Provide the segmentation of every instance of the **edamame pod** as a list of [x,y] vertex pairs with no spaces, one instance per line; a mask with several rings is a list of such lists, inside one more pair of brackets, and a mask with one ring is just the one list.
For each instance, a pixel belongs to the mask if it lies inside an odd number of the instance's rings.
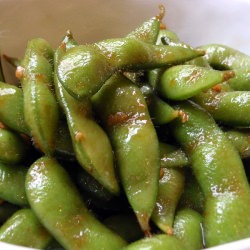
[[26,124],[28,125],[31,132],[32,138],[36,147],[44,153],[50,155],[54,153],[59,117],[59,111],[57,102],[52,89],[53,77],[53,56],[53,51],[49,44],[44,39],[33,39],[28,43],[24,58],[22,62],[22,66],[17,68],[16,73],[17,77],[21,80],[24,96],[24,116]]
[[22,162],[27,158],[28,154],[29,147],[29,143],[24,140],[20,135],[6,128],[0,128],[0,153],[1,151],[0,158],[0,162],[2,162],[8,164],[18,164]]
[[166,102],[156,95],[150,87],[146,85],[144,85],[140,88],[143,94],[147,104],[151,118],[154,124],[156,125],[160,125],[165,124],[171,121],[176,118],[180,115],[179,111],[178,111],[174,109]]
[[96,93],[111,75],[119,70],[130,71],[153,68],[176,64],[186,61],[204,54],[203,51],[184,48],[183,47],[159,46],[149,44],[138,39],[131,38],[125,37],[127,38],[106,40],[90,45],[80,45],[69,50],[66,53],[62,58],[58,66],[57,72],[58,78],[61,83],[70,94],[77,98],[88,97]]
[[183,246],[184,247],[182,243],[179,239],[174,236],[170,236],[165,234],[157,234],[159,235],[155,235],[149,238],[144,238],[134,242],[130,244],[124,248],[121,249],[124,250],[146,250],[144,249],[151,250],[164,250],[168,249],[175,250],[183,250]]
[[23,98],[23,93],[21,89],[13,85],[1,82],[0,83],[0,120],[8,127],[18,132],[23,133],[27,135],[31,134],[30,133],[29,129],[25,121],[24,116],[23,107],[24,103]]
[[152,221],[164,232],[169,235],[173,235],[173,224],[175,215],[175,211],[178,203],[183,191],[185,179],[184,174],[182,169],[172,168],[161,168],[162,175],[159,181],[159,189],[155,208],[152,215]]
[[[72,97],[64,88],[58,79],[57,72],[55,72],[54,77],[55,90],[58,101],[63,109],[66,116],[72,143],[76,157],[81,166],[108,190],[114,194],[119,194],[119,187],[116,176],[114,166],[113,151],[108,137],[105,132],[94,119],[92,115],[91,104],[89,99],[78,100]],[[65,40],[55,53],[55,68],[57,69],[59,59],[65,52],[65,47],[69,42],[70,37],[66,34]]]
[[191,166],[199,184],[205,197],[204,220],[204,230],[206,247],[209,247],[249,237],[250,235],[250,218],[248,215],[248,209],[250,205],[250,191],[248,182],[242,161],[237,151],[226,136],[215,122],[211,115],[196,104],[189,102],[183,102],[178,104],[178,108],[184,111],[188,116],[188,120],[184,123],[177,119],[173,121],[171,127],[176,139],[181,145],[190,159]]
[[238,69],[234,69],[235,77],[228,80],[227,82],[230,86],[232,89],[236,90],[245,91],[249,91],[250,89],[250,68],[236,68]]
[[199,250],[203,248],[202,225],[202,216],[197,212],[191,209],[187,208],[184,209],[180,210],[176,213],[176,214],[174,222],[174,235],[183,242],[184,248],[187,250]]
[[182,149],[172,145],[165,143],[160,142],[160,147],[161,163],[161,167],[164,168],[173,168],[177,167],[177,168],[181,167],[185,167],[189,165],[189,160],[187,156]]
[[31,209],[25,208],[27,209],[21,209],[16,212],[1,226],[0,231],[0,241],[17,245],[24,246],[32,248],[40,249],[44,249],[49,243],[52,239],[51,235],[47,231],[39,221]]
[[219,44],[211,44],[207,45],[201,46],[199,48],[203,50],[205,50],[205,56],[204,56],[211,66],[214,68],[222,70],[230,70],[240,68],[249,68],[250,66],[250,56],[249,56],[244,53],[240,51],[225,45]]
[[223,72],[212,69],[197,66],[193,65],[178,65],[168,68],[163,74],[157,86],[157,89],[160,95],[171,100],[185,100],[191,97],[196,95],[202,91],[206,90],[215,85],[223,82],[233,77],[234,73],[231,71],[227,71]]
[[44,156],[32,164],[26,176],[26,192],[31,208],[45,227],[51,234],[65,249],[70,250],[72,249],[77,250],[88,249],[97,250],[101,249],[106,250],[119,250],[126,245],[126,242],[99,222],[87,209],[81,198],[81,197],[68,174],[65,170],[54,158]]
[[115,75],[108,80],[100,91],[92,97],[92,101],[97,114],[104,126],[110,138],[113,148],[122,185],[130,203],[136,215],[142,229],[147,234],[149,234],[149,220],[155,206],[158,190],[159,171],[160,165],[159,144],[155,129],[150,118],[145,100],[139,88],[128,79],[120,75]]
[[26,196],[25,187],[25,178],[28,168],[24,166],[7,165],[7,164],[0,163],[0,180],[1,178],[0,187],[0,198],[9,202],[13,204],[22,206],[26,206],[28,205],[28,201]]
[[250,123],[250,91],[223,91],[219,92],[215,90],[211,89],[201,93],[192,98],[194,101],[205,109],[213,116],[215,120],[227,125],[231,125],[239,127],[249,127]]

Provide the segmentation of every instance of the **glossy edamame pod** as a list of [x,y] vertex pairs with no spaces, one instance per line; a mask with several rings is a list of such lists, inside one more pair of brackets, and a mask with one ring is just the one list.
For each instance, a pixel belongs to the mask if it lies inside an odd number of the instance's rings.
[[154,124],[156,125],[160,125],[165,124],[171,121],[176,118],[180,115],[179,111],[176,110],[171,107],[168,103],[163,100],[157,95],[156,95],[150,87],[146,85],[144,85],[140,88],[143,94],[147,104],[151,118]]
[[29,202],[32,209],[44,226],[51,234],[65,249],[70,250],[72,249],[77,250],[88,249],[97,250],[101,249],[106,250],[119,250],[126,245],[126,242],[99,222],[89,210],[85,206],[77,189],[66,171],[54,158],[44,156],[32,164],[26,176],[26,191]]
[[24,166],[9,165],[1,163],[0,164],[0,180],[1,178],[0,187],[0,198],[9,202],[13,204],[23,206],[27,206],[28,202],[25,190],[25,178],[28,168]]
[[22,61],[22,66],[18,67],[16,71],[16,76],[21,80],[24,96],[24,114],[25,122],[29,127],[35,146],[44,153],[50,155],[54,153],[59,117],[59,111],[57,102],[52,88],[53,78],[53,51],[49,44],[44,39],[33,39],[28,43],[24,58]]
[[161,164],[161,168],[173,168],[177,167],[177,168],[181,167],[185,167],[189,165],[189,160],[187,156],[182,149],[170,144],[160,142],[160,146]]
[[228,80],[227,82],[230,86],[232,89],[236,90],[245,91],[249,91],[250,89],[250,68],[236,68],[238,69],[234,69],[235,77]]
[[223,91],[219,92],[212,89],[208,90],[208,91],[200,93],[193,98],[193,100],[209,112],[213,116],[215,120],[227,125],[231,125],[241,127],[249,127],[250,123],[250,91]]
[[0,120],[8,127],[16,131],[24,134],[29,135],[30,133],[29,129],[24,119],[23,104],[24,106],[23,97],[23,93],[21,89],[13,85],[7,83],[1,82],[0,83]]
[[23,137],[16,133],[6,128],[1,128],[0,126],[0,153],[1,151],[0,158],[0,162],[2,162],[8,164],[18,164],[25,160],[26,159],[28,155],[29,145],[23,138]]
[[177,119],[173,121],[171,127],[176,139],[181,145],[190,159],[192,169],[205,197],[204,218],[204,230],[206,247],[209,247],[249,237],[250,235],[250,218],[248,215],[248,209],[250,205],[250,191],[248,182],[242,161],[237,151],[223,132],[215,122],[212,116],[196,104],[189,102],[181,102],[177,107],[185,112],[188,116],[188,120],[184,123]]
[[215,85],[223,82],[233,77],[234,73],[231,71],[224,71],[224,72],[216,70],[198,66],[192,65],[178,65],[168,68],[163,74],[160,81],[156,87],[160,95],[171,100],[185,100],[191,97],[196,95],[202,91],[206,90]]
[[147,105],[139,88],[129,80],[121,75],[113,75],[105,84],[99,92],[92,97],[93,106],[95,110],[110,138],[113,147],[119,174],[123,188],[127,196],[128,200],[136,215],[142,229],[147,234],[149,234],[149,220],[153,211],[156,201],[158,190],[159,171],[160,165],[159,144],[156,132],[147,109]]
[[181,210],[177,211],[174,222],[174,235],[183,242],[184,249],[189,250],[199,250],[203,248],[202,224],[202,215],[197,212],[189,208],[186,208]]
[[207,45],[201,46],[199,48],[203,50],[205,50],[205,56],[204,56],[211,66],[214,68],[222,70],[230,70],[240,68],[249,68],[250,66],[250,56],[249,56],[244,53],[240,51],[225,45],[219,44],[211,44]]
[[[92,115],[92,107],[89,99],[78,100],[72,97],[64,88],[58,79],[57,70],[54,75],[54,80],[56,95],[59,102],[66,116],[70,134],[76,158],[82,167],[105,187],[109,191],[114,194],[119,194],[119,187],[116,176],[114,166],[113,151],[108,137],[105,132],[101,127],[94,119]],[[69,39],[74,40],[68,36],[71,34],[67,34],[61,46],[55,51],[55,68],[57,69],[59,58],[64,54],[67,49],[66,46],[69,46]]]
[[91,45],[79,45],[67,51],[60,61],[57,71],[58,78],[61,83],[70,94],[77,98],[81,98],[95,94],[109,77],[118,70],[131,71],[142,69],[153,68],[176,64],[186,61],[204,54],[203,51],[180,47],[162,46],[151,45],[138,39],[126,37],[127,38],[105,40]]
[[146,250],[144,249],[151,250],[164,250],[168,249],[175,250],[181,250],[185,249],[182,247],[184,247],[182,243],[179,239],[174,236],[172,236],[164,234],[159,234],[155,235],[152,235],[154,236],[148,238],[144,238],[134,242],[123,248],[121,249],[124,250]]
[[242,158],[246,158],[250,157],[250,132],[247,128],[246,130],[242,129],[235,129],[233,130],[234,129],[225,131],[226,136],[227,136],[234,146],[235,146],[239,153],[241,157]]
[[44,249],[49,243],[52,239],[51,235],[50,235],[37,218],[31,209],[25,208],[17,211],[1,226],[0,231],[0,241],[17,245],[33,248],[40,249]]
[[173,224],[175,215],[175,211],[178,203],[183,191],[184,187],[185,179],[184,174],[182,169],[172,168],[161,168],[161,176],[159,182],[159,189],[155,208],[152,214],[152,221],[164,232],[169,235],[173,235]]
[[106,218],[103,221],[104,224],[113,231],[118,234],[129,243],[140,239],[144,237],[143,233],[134,214],[128,213],[120,213],[113,215]]

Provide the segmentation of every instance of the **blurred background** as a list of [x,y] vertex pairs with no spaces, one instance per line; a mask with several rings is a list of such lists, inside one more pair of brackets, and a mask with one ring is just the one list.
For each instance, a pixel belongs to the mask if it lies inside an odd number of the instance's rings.
[[0,0],[0,7],[1,11],[0,22],[0,52],[6,55],[22,57],[28,40],[33,38],[40,37],[47,39],[53,47],[57,47],[65,33],[67,29],[71,30],[76,40],[80,43],[89,43],[103,39],[124,36],[145,21],[158,13],[158,8],[159,4],[163,4],[166,9],[166,13],[164,21],[170,29],[176,32],[183,41],[193,46],[203,45],[209,43],[220,43],[234,47],[246,53],[250,54],[250,0],[93,0],[89,1],[85,0],[55,0],[51,1],[45,0]]

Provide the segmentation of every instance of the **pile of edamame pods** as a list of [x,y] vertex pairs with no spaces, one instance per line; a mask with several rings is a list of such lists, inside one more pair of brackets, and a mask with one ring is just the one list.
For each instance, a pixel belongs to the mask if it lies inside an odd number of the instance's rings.
[[250,56],[230,47],[219,44],[209,44],[194,48],[180,40],[174,32],[166,28],[162,22],[165,10],[161,7],[158,15],[151,18],[122,38],[113,38],[89,44],[79,44],[73,37],[69,30],[55,49],[44,38],[35,38],[29,41],[22,58],[3,57],[15,67],[18,84],[7,83],[1,70],[0,95],[0,223],[0,241],[38,249],[95,250],[168,250],[198,250],[250,237],[250,216],[248,210],[250,206],[249,171],[250,143]]

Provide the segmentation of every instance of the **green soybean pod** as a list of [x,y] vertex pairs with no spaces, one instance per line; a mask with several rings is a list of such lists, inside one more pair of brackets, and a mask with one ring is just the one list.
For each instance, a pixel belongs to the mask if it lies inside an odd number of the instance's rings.
[[133,71],[141,69],[147,69],[177,64],[196,57],[203,55],[203,51],[180,47],[162,46],[158,46],[147,43],[134,38],[126,37],[127,38],[105,40],[91,45],[80,45],[70,49],[67,51],[60,61],[57,70],[58,79],[68,92],[73,96],[78,99],[91,96],[97,92],[108,78],[114,73],[120,71]]
[[[115,172],[113,153],[110,141],[104,129],[93,119],[91,103],[89,99],[78,100],[72,97],[64,88],[58,79],[56,71],[54,75],[55,90],[58,102],[64,111],[66,117],[72,143],[76,158],[82,167],[97,180],[108,190],[112,193],[117,195],[120,191]],[[58,62],[67,49],[67,46],[74,42],[70,34],[66,34],[64,40],[55,53],[55,67],[57,70]]]
[[93,106],[104,127],[108,134],[112,144],[117,164],[120,179],[130,204],[137,217],[143,231],[149,235],[149,221],[155,205],[157,196],[160,165],[159,144],[157,135],[149,114],[146,102],[139,88],[129,80],[121,75],[115,75],[108,80],[100,91],[92,97]]
[[119,250],[126,245],[125,241],[106,227],[94,217],[84,204],[80,195],[74,184],[66,171],[54,158],[44,156],[32,164],[26,176],[26,191],[29,202],[32,209],[38,218],[44,226],[51,234],[65,249],[69,250],[74,249],[74,250],[87,249],[97,250],[101,249],[106,250]]
[[178,167],[176,168],[185,167],[189,165],[189,160],[187,156],[182,149],[176,146],[169,144],[161,142],[160,141],[160,146],[161,164],[161,168],[173,168]]
[[146,250],[144,249],[151,250],[164,250],[168,249],[175,250],[182,250],[184,249],[184,245],[182,243],[177,237],[164,234],[157,234],[150,237],[141,239],[129,244],[129,245],[121,249],[124,250]]
[[242,129],[232,129],[230,130],[225,131],[225,132],[226,135],[238,151],[241,157],[242,158],[246,158],[250,157],[250,132],[247,128],[246,130]]
[[53,57],[51,57],[54,53],[47,41],[40,39],[32,39],[28,43],[24,58],[21,66],[17,68],[16,73],[22,84],[24,96],[24,117],[27,125],[29,126],[34,144],[39,150],[46,154],[50,155],[54,153],[59,117],[59,110],[57,101],[53,92]]
[[28,154],[29,147],[29,143],[25,141],[23,137],[16,133],[6,128],[0,128],[0,153],[1,151],[0,158],[0,162],[2,162],[8,164],[18,164],[22,162],[27,158]]
[[204,230],[206,247],[209,247],[241,239],[246,238],[250,236],[250,218],[248,215],[248,211],[250,204],[250,192],[249,185],[240,155],[224,133],[215,122],[211,115],[195,103],[189,102],[178,103],[178,108],[184,111],[188,115],[188,120],[184,123],[179,120],[175,120],[171,126],[172,130],[177,141],[183,148],[190,159],[190,164],[197,180],[201,188],[205,198],[204,217]]
[[153,211],[151,219],[161,230],[167,234],[172,235],[173,233],[173,225],[175,214],[176,209],[183,191],[184,187],[185,179],[184,174],[182,169],[174,168],[161,168],[161,176],[159,182],[159,189],[156,203],[154,211]]
[[165,101],[163,100],[157,95],[153,92],[152,88],[147,85],[144,85],[140,88],[143,94],[145,99],[148,106],[149,112],[152,120],[155,125],[160,125],[165,124],[180,116],[180,112],[172,108],[172,106]]
[[240,51],[225,45],[219,44],[209,44],[207,45],[201,46],[198,48],[205,50],[205,56],[204,56],[211,66],[214,68],[222,70],[227,70],[241,68],[249,68],[250,66],[250,56]]
[[200,93],[191,99],[209,112],[213,116],[215,120],[221,122],[222,124],[240,127],[249,127],[250,123],[250,118],[249,114],[250,108],[250,91],[223,91],[219,92],[212,90],[214,89],[209,89],[208,91]]
[[14,165],[9,165],[1,163],[0,164],[0,180],[1,178],[0,187],[0,198],[9,202],[13,204],[23,206],[27,206],[28,202],[25,190],[25,178],[28,168],[24,166]]
[[27,208],[24,208],[17,211],[1,226],[0,231],[0,241],[17,245],[22,246],[39,249],[44,249],[49,243],[52,239],[51,235],[48,232],[43,226],[37,218],[31,209]]
[[232,89],[236,90],[245,91],[249,91],[250,89],[250,68],[236,68],[238,69],[234,69],[235,77],[232,78],[227,81],[227,82]]
[[185,100],[191,97],[196,95],[202,91],[206,90],[233,77],[234,73],[231,71],[225,71],[225,72],[203,67],[201,67],[194,65],[178,65],[168,68],[163,74],[156,88],[161,96],[168,99],[173,100]]
[[28,126],[25,121],[24,116],[23,107],[24,103],[23,98],[23,94],[22,89],[10,84],[2,82],[0,82],[0,120],[8,127],[18,132],[28,135],[30,135],[30,132]]
[[182,241],[185,249],[190,250],[199,250],[203,248],[202,224],[203,216],[197,212],[196,211],[189,208],[186,208],[181,210],[177,211],[175,218],[173,227],[174,229],[174,235]]

